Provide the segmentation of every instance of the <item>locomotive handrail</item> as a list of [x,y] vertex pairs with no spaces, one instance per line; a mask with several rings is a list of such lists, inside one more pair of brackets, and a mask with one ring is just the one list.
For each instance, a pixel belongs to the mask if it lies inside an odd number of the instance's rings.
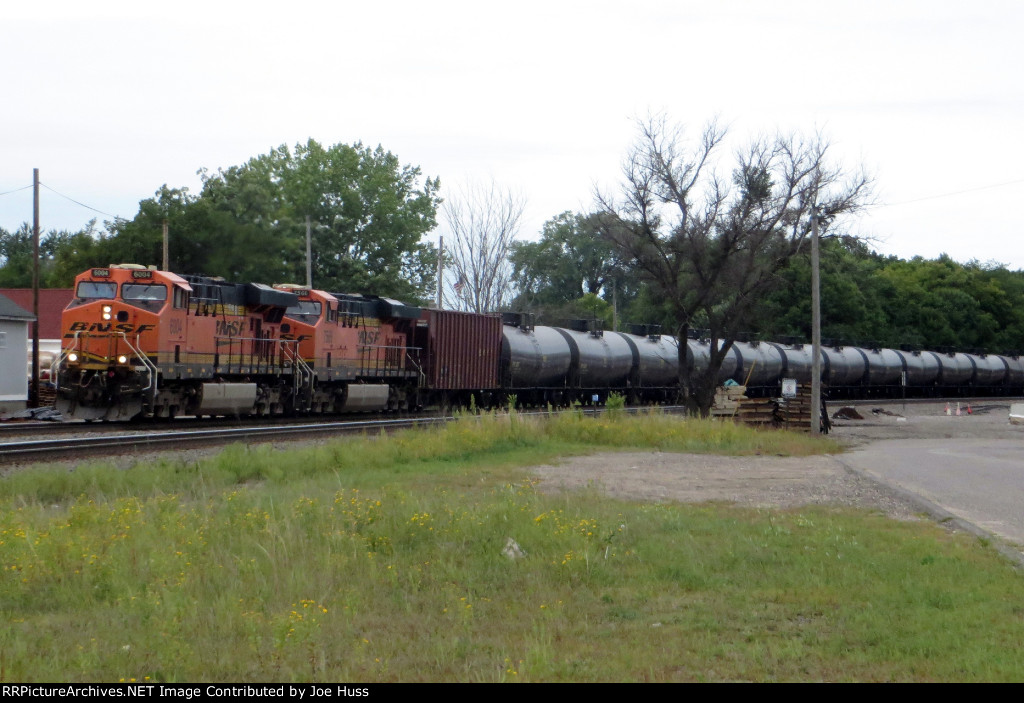
[[416,346],[415,348],[406,348],[406,359],[414,368],[417,374],[417,386],[424,386],[426,383],[427,376],[420,363],[410,352],[414,350],[418,352],[422,349]]
[[365,373],[372,371],[379,373],[383,369],[384,372],[392,371],[396,374],[402,371],[401,359],[388,360],[386,353],[383,362],[378,354],[370,359],[366,358],[365,352],[376,350],[400,350],[404,351],[408,348],[403,345],[386,345],[362,344],[357,346],[357,353],[362,354],[360,369]]
[[[140,389],[142,391],[150,390],[151,400],[155,403],[157,391],[157,385],[158,369],[156,365],[134,345],[128,339],[126,333],[121,332],[117,333],[123,338],[126,344],[133,353],[142,363],[146,368],[149,379],[149,385]],[[138,342],[139,336],[137,335],[136,341]]]
[[[310,367],[301,357],[298,352],[298,344],[297,340],[279,340],[282,345],[282,356],[289,360],[297,371],[293,376],[293,382],[294,398],[299,399],[299,391],[301,386],[307,386],[309,391],[306,406],[302,410],[309,410],[312,405],[315,375]],[[287,342],[292,342],[292,349],[289,357]]]
[[[141,388],[140,391],[151,391],[150,396],[155,401],[157,390],[157,378],[158,370],[155,364],[135,345],[129,340],[126,333],[122,331],[114,333],[123,339],[126,345],[145,368],[148,379],[147,385]],[[56,391],[60,386],[60,376],[58,369],[72,351],[78,348],[80,331],[75,331],[72,344],[62,348],[60,353],[51,364],[51,375]]]
[[[244,349],[241,343],[246,341],[254,343],[251,347],[248,356],[249,372],[253,372],[254,363],[256,372],[269,372],[274,363],[276,353],[270,349],[274,345],[266,343],[280,344],[283,350],[287,342],[295,344],[296,340],[279,339],[270,337],[244,337],[225,335],[214,335],[215,346],[221,340],[227,340],[227,361],[228,373],[231,373],[231,359],[234,353],[234,343],[239,341],[238,358],[238,372],[243,372],[242,366],[246,365]],[[255,344],[267,344],[267,349],[262,352],[255,351]],[[219,366],[219,351],[215,351],[215,365]]]
[[54,385],[54,390],[59,390],[60,384],[60,380],[59,367],[67,357],[71,350],[78,347],[79,331],[75,331],[73,337],[72,344],[66,348],[62,345],[60,353],[55,358],[50,367],[50,378]]

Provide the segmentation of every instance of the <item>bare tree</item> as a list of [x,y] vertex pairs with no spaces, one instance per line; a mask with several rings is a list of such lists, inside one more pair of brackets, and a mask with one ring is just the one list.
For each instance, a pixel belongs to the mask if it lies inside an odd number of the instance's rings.
[[460,309],[481,312],[497,311],[506,306],[514,294],[513,269],[509,259],[511,248],[517,237],[525,206],[525,199],[492,181],[488,186],[474,185],[465,187],[454,197],[446,199],[443,209],[448,228],[446,238],[445,268],[451,272],[445,282],[447,299]]
[[[639,138],[625,160],[621,198],[598,193],[598,204],[615,224],[605,234],[620,253],[668,304],[677,323],[682,398],[696,411],[706,415],[712,403],[718,372],[739,331],[749,324],[763,296],[780,283],[779,271],[809,244],[812,211],[817,207],[820,227],[825,231],[838,216],[859,211],[870,194],[871,180],[863,171],[849,175],[828,160],[829,143],[818,134],[808,139],[788,134],[758,139],[735,153],[729,179],[720,178],[714,164],[727,132],[713,120],[694,143],[686,143],[682,130],[660,117],[641,121]],[[695,325],[710,330],[710,364],[699,378],[690,378],[686,362],[686,337]]]

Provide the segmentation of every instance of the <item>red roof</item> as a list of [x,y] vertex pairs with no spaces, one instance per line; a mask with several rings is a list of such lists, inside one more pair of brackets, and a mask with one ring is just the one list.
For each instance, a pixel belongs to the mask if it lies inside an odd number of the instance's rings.
[[[39,339],[58,339],[62,338],[61,323],[62,312],[72,300],[74,290],[70,288],[64,289],[40,289],[39,290]],[[8,298],[20,307],[31,313],[33,312],[33,290],[29,288],[2,288],[0,293]]]

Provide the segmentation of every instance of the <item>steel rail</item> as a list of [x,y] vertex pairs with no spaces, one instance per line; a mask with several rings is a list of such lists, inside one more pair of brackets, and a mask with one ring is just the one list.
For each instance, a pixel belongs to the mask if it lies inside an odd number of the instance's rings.
[[179,448],[228,444],[244,440],[270,441],[279,439],[320,436],[327,434],[343,434],[374,431],[391,431],[419,426],[426,426],[447,422],[452,418],[418,418],[292,425],[288,425],[122,434],[8,442],[0,445],[0,463],[35,462],[45,459],[75,459],[107,454],[137,453],[162,450],[170,446]]
[[[169,446],[180,448],[223,445],[245,440],[267,441],[369,432],[391,431],[444,424],[456,419],[452,416],[421,416],[407,418],[283,424],[261,424],[239,427],[160,431],[138,431],[113,434],[106,432],[94,436],[78,435],[74,437],[4,442],[0,443],[0,464],[30,463],[48,459],[70,459],[165,450]],[[521,416],[548,416],[555,413],[547,411],[520,412]],[[86,433],[94,430],[95,425],[84,423],[74,423],[75,427]],[[584,415],[600,415],[604,409],[582,408]],[[679,411],[675,406],[658,406],[662,412]],[[626,408],[627,413],[643,412],[643,408]]]

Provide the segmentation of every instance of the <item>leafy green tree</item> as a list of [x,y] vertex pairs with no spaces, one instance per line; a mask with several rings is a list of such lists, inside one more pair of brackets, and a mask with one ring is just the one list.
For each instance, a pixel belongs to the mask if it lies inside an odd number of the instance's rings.
[[611,303],[592,292],[591,291],[572,303],[577,311],[575,317],[586,319],[597,319],[603,321],[605,329],[611,329],[613,321],[613,311]]
[[90,255],[99,259],[88,264],[119,262],[162,264],[162,223],[168,221],[170,269],[178,272],[217,275],[236,281],[305,282],[305,236],[307,215],[311,221],[313,283],[318,288],[339,292],[365,292],[415,301],[424,298],[435,282],[436,248],[420,239],[436,225],[439,181],[421,178],[419,168],[401,165],[397,157],[383,149],[341,144],[326,148],[311,140],[292,149],[282,146],[239,165],[212,173],[202,169],[203,190],[197,195],[163,185],[152,198],[142,201],[135,218],[105,223],[110,236],[100,237]]
[[31,227],[26,223],[13,233],[0,229],[0,262],[2,266],[0,270],[0,287],[31,287],[32,276],[33,238]]
[[544,223],[540,240],[533,242],[519,242],[514,245],[510,257],[519,294],[513,303],[514,309],[535,312],[538,322],[553,322],[580,315],[580,295],[600,297],[609,307],[608,328],[612,328],[612,317],[624,318],[611,312],[613,304],[621,311],[631,310],[643,283],[626,274],[614,248],[606,237],[606,230],[612,223],[601,213],[587,214],[564,212]]
[[614,249],[602,233],[606,225],[604,216],[600,212],[587,215],[564,212],[544,223],[540,240],[536,242],[520,242],[513,245],[511,259],[524,302],[540,304],[560,303],[574,300],[585,294],[610,294],[610,284],[621,271]]
[[313,282],[316,287],[336,291],[367,292],[410,299],[422,299],[433,285],[437,250],[420,238],[436,226],[439,180],[422,178],[419,168],[401,164],[396,156],[380,147],[372,149],[359,143],[325,148],[312,139],[291,149],[283,145],[240,166],[202,174],[204,184],[200,199],[212,208],[211,218],[227,216],[241,229],[235,232],[247,245],[270,244],[262,253],[291,271],[291,280],[304,281],[304,245],[306,216],[312,221]]
[[[823,336],[848,344],[925,349],[1019,353],[1024,335],[1024,271],[1009,271],[999,264],[958,263],[944,255],[931,261],[918,256],[908,260],[879,255],[857,240],[840,237],[824,239],[821,251]],[[796,257],[780,275],[785,283],[766,298],[758,330],[763,338],[774,339],[790,335],[807,340],[810,336],[809,265],[805,257]]]
[[238,281],[280,282],[298,280],[294,273],[305,245],[278,236],[274,228],[242,219],[226,209],[217,207],[211,199],[190,194],[187,189],[172,189],[165,185],[156,192],[154,197],[140,202],[139,211],[133,219],[108,222],[107,227],[112,234],[101,242],[100,248],[108,262],[124,262],[162,265],[162,233],[164,220],[169,226],[169,269],[181,273],[204,273]]
[[95,220],[90,220],[83,229],[76,232],[52,232],[47,241],[50,259],[46,266],[46,274],[43,280],[46,287],[63,288],[72,287],[75,277],[84,270],[97,265],[106,265],[113,262],[107,258],[104,248],[105,239],[97,229]]
[[561,303],[538,306],[529,311],[534,313],[534,322],[539,325],[564,326],[571,320],[583,319],[590,320],[601,320],[605,330],[612,330],[616,317],[612,303],[593,293],[587,293],[579,298]]
[[984,265],[972,261],[969,265],[975,267],[984,288],[980,294],[983,307],[991,313],[996,321],[998,329],[992,350],[1005,353],[1020,354],[1024,351],[1024,271],[1011,271],[1000,265]]
[[[820,250],[822,338],[844,344],[867,344],[873,341],[884,341],[890,338],[891,325],[883,305],[886,296],[892,294],[879,275],[884,262],[882,258],[869,250],[865,243],[852,237],[836,236],[822,238]],[[810,258],[803,252],[793,258],[779,274],[782,283],[765,296],[754,331],[760,338],[776,340],[791,337],[806,341],[811,340]]]
[[[891,287],[893,293],[887,301],[885,309],[891,319],[895,334],[912,339],[910,343],[931,349],[956,348],[961,350],[990,348],[995,344],[999,325],[994,315],[984,308],[980,301],[986,286],[977,269],[970,269],[944,255],[934,260],[925,260],[919,257],[906,261],[896,259],[888,262],[879,274]],[[986,296],[993,298],[990,290]]]
[[[89,263],[79,266],[81,259],[76,258],[79,251],[96,247],[98,242],[95,227],[95,221],[90,221],[85,228],[76,232],[64,230],[52,230],[41,234],[39,248],[39,283],[41,287],[71,287],[74,276],[95,263]],[[33,266],[33,237],[31,225],[24,223],[12,234],[0,228],[0,287],[23,288],[31,287]]]

